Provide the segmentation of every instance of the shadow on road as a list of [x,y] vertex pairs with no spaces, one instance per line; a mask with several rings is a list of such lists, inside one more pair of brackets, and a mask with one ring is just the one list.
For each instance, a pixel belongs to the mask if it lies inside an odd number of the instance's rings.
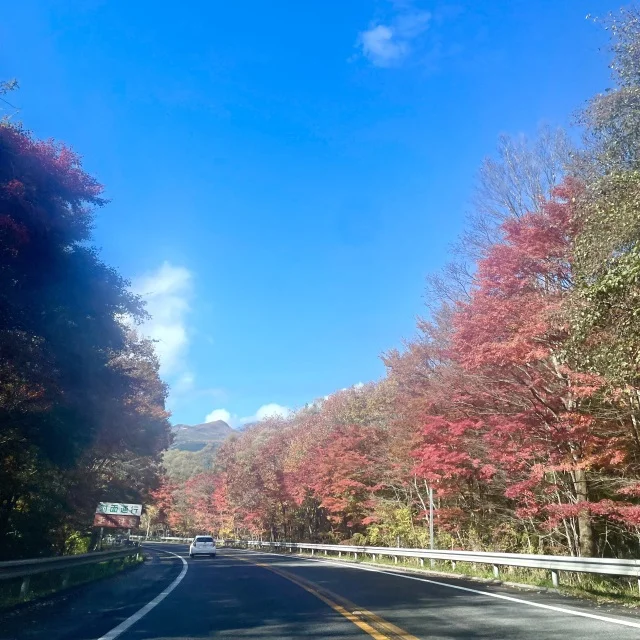
[[[312,638],[371,638],[368,634],[339,612],[292,580],[317,586],[321,592],[351,601],[353,607],[367,610],[418,638],[449,640],[540,640],[546,638],[616,640],[638,638],[640,630],[517,603],[387,574],[327,563],[224,549],[218,551],[218,557],[189,559],[186,547],[167,545],[165,549],[178,554],[188,562],[188,571],[176,589],[156,607],[121,635],[118,640],[147,640],[201,638],[240,638],[245,640]],[[165,547],[154,546],[147,549],[149,558],[145,565],[129,574],[115,577],[0,618],[0,638],[34,640],[96,640],[140,609],[171,583],[182,570],[182,560],[164,553]],[[567,603],[544,594],[511,594],[517,597],[536,598],[561,607]],[[407,635],[391,634],[387,637],[409,639]],[[470,586],[468,582],[453,580],[449,582]],[[289,577],[281,575],[270,569],[287,572]],[[256,566],[255,561],[268,566]]]

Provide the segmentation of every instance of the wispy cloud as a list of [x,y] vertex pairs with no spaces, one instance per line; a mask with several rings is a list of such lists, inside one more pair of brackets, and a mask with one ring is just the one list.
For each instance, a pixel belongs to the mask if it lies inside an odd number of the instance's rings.
[[394,31],[390,26],[382,25],[376,25],[370,29],[361,33],[359,37],[359,42],[362,48],[363,53],[375,66],[386,67],[392,66],[403,58],[408,53],[408,43],[398,40],[394,35]]
[[405,3],[395,4],[395,11],[388,21],[372,23],[369,29],[363,31],[358,35],[357,46],[361,49],[362,53],[374,66],[383,67],[390,67],[399,66],[412,52],[420,37],[427,31],[432,15],[426,11],[420,11]]
[[195,377],[193,373],[189,371],[186,371],[181,374],[173,384],[171,388],[173,393],[178,395],[183,396],[190,393],[194,390],[195,381]]
[[190,308],[190,301],[193,290],[192,273],[184,267],[165,262],[157,269],[134,279],[132,286],[133,291],[143,297],[146,302],[146,306],[151,318],[138,329],[145,336],[155,341],[155,348],[161,364],[160,372],[163,377],[179,376],[175,384],[183,389],[193,388],[194,376],[189,372],[186,359],[189,345],[189,333],[187,327],[187,319]]

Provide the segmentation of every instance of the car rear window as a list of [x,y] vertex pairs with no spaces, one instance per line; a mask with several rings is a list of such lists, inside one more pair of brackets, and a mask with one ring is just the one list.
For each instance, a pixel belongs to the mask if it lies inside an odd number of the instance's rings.
[[200,536],[196,537],[196,542],[213,542],[213,538],[209,536]]

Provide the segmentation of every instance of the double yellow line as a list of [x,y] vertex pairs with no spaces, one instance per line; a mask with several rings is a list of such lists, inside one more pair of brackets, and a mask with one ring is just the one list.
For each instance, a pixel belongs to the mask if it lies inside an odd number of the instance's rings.
[[313,595],[325,603],[330,607],[376,640],[419,640],[419,639],[377,615],[352,603],[348,600],[332,592],[318,586],[289,572],[271,565],[254,561],[234,554],[234,558],[268,570],[292,582]]

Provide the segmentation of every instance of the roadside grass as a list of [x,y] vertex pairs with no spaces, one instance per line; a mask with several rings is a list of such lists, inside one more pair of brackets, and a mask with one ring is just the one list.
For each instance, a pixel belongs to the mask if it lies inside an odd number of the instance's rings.
[[144,561],[142,555],[138,559],[134,557],[122,558],[94,564],[84,565],[65,570],[57,570],[31,576],[27,595],[22,598],[20,594],[22,578],[11,579],[0,582],[0,610],[6,610],[20,604],[32,601],[84,584],[108,578],[120,572],[137,566]]
[[640,596],[638,582],[635,578],[604,576],[567,572],[561,572],[559,588],[555,589],[552,584],[550,573],[546,570],[501,566],[499,578],[495,579],[492,566],[476,563],[457,562],[454,570],[450,561],[432,561],[425,559],[422,566],[419,559],[398,557],[397,564],[392,557],[378,556],[374,562],[371,556],[358,555],[356,560],[351,553],[343,552],[341,558],[333,552],[325,556],[321,551],[312,556],[310,553],[296,553],[280,552],[284,555],[298,555],[303,557],[332,560],[360,564],[368,564],[393,569],[407,569],[427,575],[439,574],[454,577],[477,579],[495,584],[503,583],[516,587],[520,586],[533,587],[542,590],[552,590],[568,595],[585,598],[600,603],[616,603],[631,607],[640,607]]

